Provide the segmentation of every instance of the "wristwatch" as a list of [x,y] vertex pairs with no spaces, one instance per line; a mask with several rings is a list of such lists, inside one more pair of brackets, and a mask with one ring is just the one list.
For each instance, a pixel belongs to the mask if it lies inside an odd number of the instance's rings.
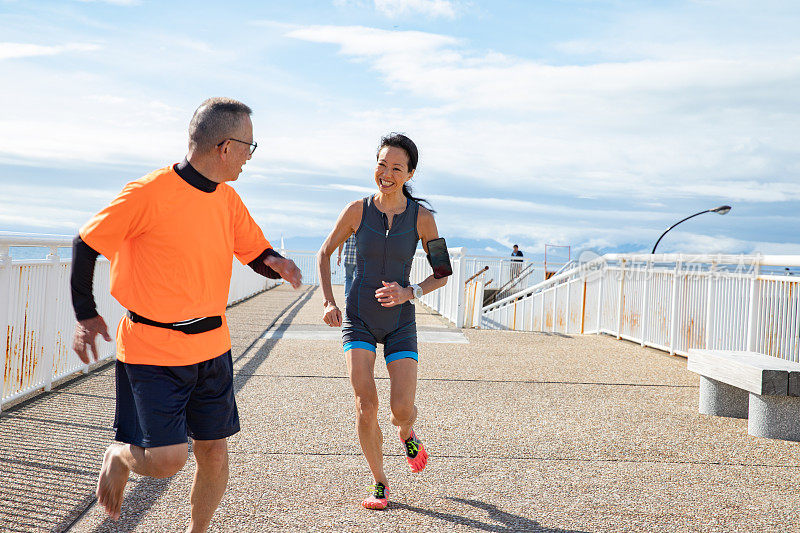
[[423,292],[422,288],[418,285],[417,284],[413,284],[409,286],[412,288],[413,295],[413,299],[418,299],[422,297],[423,296]]

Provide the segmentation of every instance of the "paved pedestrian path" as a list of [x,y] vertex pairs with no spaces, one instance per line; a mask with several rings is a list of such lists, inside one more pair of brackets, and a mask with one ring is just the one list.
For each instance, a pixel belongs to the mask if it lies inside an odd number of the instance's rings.
[[[800,531],[796,511],[800,506],[800,444],[748,437],[745,421],[697,415],[698,379],[686,370],[684,359],[605,336],[571,336],[497,331],[455,330],[438,316],[418,307],[421,334],[418,430],[432,458],[422,474],[409,473],[388,414],[388,376],[381,360],[376,367],[392,503],[386,512],[368,512],[357,505],[371,481],[355,435],[353,401],[338,337],[320,327],[321,297],[317,288],[305,287],[297,291],[281,286],[229,308],[242,432],[230,439],[231,481],[212,525],[212,531],[538,531],[542,532],[611,531]],[[103,450],[112,437],[113,372],[110,366],[2,414],[0,418],[0,531],[181,531],[188,521],[188,494],[194,470],[192,457],[181,472],[166,481],[131,477],[120,521],[112,524],[93,503],[92,493]]]

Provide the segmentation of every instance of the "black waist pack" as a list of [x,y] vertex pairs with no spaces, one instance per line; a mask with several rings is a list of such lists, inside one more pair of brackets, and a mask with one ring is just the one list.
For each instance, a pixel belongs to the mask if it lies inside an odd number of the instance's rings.
[[222,316],[214,316],[187,320],[174,323],[167,323],[159,322],[145,318],[132,311],[128,311],[127,315],[134,323],[141,323],[146,325],[179,331],[186,334],[199,334],[219,328],[222,324]]

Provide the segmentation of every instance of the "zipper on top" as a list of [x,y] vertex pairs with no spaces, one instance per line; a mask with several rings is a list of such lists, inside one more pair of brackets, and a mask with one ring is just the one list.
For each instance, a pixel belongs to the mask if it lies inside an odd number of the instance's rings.
[[385,213],[381,212],[384,224],[385,232],[384,249],[382,270],[382,274],[385,274],[387,253],[388,239],[390,229],[388,225],[388,218]]

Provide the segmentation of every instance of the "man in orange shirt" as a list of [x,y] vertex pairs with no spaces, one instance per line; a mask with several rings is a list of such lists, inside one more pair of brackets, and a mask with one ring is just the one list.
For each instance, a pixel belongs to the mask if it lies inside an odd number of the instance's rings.
[[239,419],[233,391],[233,371],[230,336],[225,318],[233,256],[266,277],[286,279],[297,289],[302,279],[297,265],[275,252],[233,188],[224,182],[236,180],[255,149],[250,107],[229,98],[210,98],[196,110],[189,126],[189,151],[184,161],[155,171],[128,184],[114,200],[82,227],[74,243],[71,285],[77,323],[73,346],[83,362],[89,362],[89,349],[97,361],[96,335],[111,341],[104,319],[98,314],[92,293],[93,266],[99,253],[111,260],[111,293],[128,311],[117,329],[116,396],[116,441],[105,452],[97,488],[97,500],[115,520],[119,518],[124,489],[131,471],[158,478],[171,477],[184,466],[188,453],[187,435],[192,438],[197,468],[191,493],[191,521],[188,531],[205,531],[225,491],[228,477],[227,437],[239,431]]

